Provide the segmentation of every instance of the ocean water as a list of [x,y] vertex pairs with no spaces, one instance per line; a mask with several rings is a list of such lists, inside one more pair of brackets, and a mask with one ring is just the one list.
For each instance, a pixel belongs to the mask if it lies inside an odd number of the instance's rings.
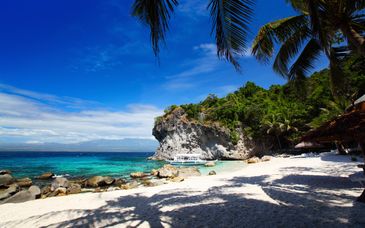
[[139,171],[144,172],[149,172],[153,169],[158,168],[163,166],[164,162],[147,160],[148,157],[153,155],[153,153],[130,153],[76,152],[0,152],[0,169],[7,169],[12,171],[14,177],[18,178],[27,177],[34,178],[46,172],[52,172],[57,175],[76,178],[83,177],[88,177],[98,175],[103,175],[117,177],[128,177],[130,173]]
[[[45,172],[52,172],[59,176],[64,176],[68,178],[85,178],[97,175],[110,176],[117,178],[129,178],[130,173],[135,172],[149,172],[153,169],[157,169],[163,166],[166,162],[150,160],[146,159],[154,154],[152,152],[140,153],[135,153],[84,152],[0,152],[0,170],[7,169],[12,171],[14,177],[19,178],[28,177],[33,179]],[[213,170],[218,173],[237,171],[246,165],[241,161],[218,161],[214,167],[209,167],[199,166],[202,175],[208,175],[209,171]]]

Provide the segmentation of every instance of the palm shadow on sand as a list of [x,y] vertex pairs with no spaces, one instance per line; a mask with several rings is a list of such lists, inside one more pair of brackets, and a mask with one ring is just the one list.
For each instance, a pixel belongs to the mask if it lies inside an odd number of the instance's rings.
[[[62,214],[74,218],[63,222],[52,224],[46,227],[105,227],[119,225],[134,227],[145,225],[152,227],[162,227],[166,226],[181,227],[225,227],[290,226],[306,227],[311,226],[329,226],[333,227],[344,226],[365,227],[364,215],[365,205],[355,202],[355,197],[349,194],[340,193],[339,189],[348,189],[348,191],[360,191],[360,187],[345,178],[314,175],[288,175],[280,179],[269,181],[268,176],[242,177],[232,178],[223,186],[213,187],[204,192],[195,192],[188,189],[177,189],[173,191],[164,191],[150,197],[139,194],[133,194],[116,199],[99,208],[92,210],[67,210],[59,212],[52,212],[27,219],[32,222],[36,222]],[[257,199],[247,193],[231,191],[246,185],[257,185],[276,203]],[[17,221],[21,224],[28,221]],[[342,206],[350,203],[350,206]]]

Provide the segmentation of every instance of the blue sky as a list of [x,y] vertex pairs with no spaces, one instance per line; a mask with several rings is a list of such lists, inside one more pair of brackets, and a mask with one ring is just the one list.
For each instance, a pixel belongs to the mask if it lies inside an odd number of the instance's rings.
[[[202,99],[211,92],[222,96],[251,81],[266,88],[273,84],[281,84],[286,82],[273,72],[270,66],[257,63],[255,59],[248,54],[241,58],[242,74],[237,73],[231,65],[216,58],[214,40],[210,35],[210,22],[206,8],[207,1],[182,0],[171,22],[171,28],[167,36],[166,47],[162,49],[159,63],[153,55],[149,41],[148,29],[130,16],[132,0],[58,0],[54,1],[40,0],[35,1],[23,0],[1,1],[0,13],[0,142],[42,143],[51,142],[71,143],[90,140],[131,138],[152,139],[151,132],[154,116],[161,114],[163,109],[169,105],[196,102]],[[251,28],[250,40],[252,40],[259,27],[270,21],[295,14],[293,10],[282,0],[269,5],[267,0],[257,0],[255,15]],[[323,59],[318,62],[318,69],[325,67],[327,63]]]

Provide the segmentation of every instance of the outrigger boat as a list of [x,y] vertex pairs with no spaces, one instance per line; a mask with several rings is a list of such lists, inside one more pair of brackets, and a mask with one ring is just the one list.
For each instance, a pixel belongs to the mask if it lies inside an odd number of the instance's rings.
[[169,160],[168,162],[173,165],[203,165],[208,162],[205,160],[200,159],[201,154],[177,154],[174,158],[173,160]]

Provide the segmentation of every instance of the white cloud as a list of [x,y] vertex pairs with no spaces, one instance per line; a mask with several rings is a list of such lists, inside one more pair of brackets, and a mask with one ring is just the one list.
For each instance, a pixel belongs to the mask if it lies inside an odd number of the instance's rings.
[[199,17],[204,16],[209,16],[209,10],[207,9],[208,3],[207,1],[186,0],[183,0],[184,1],[181,1],[179,7],[178,5],[178,10],[183,13],[184,13],[185,16],[189,16],[192,18],[198,19]]
[[[0,137],[10,137],[19,138],[26,142],[36,142],[43,143],[47,142],[70,143],[101,139],[147,138],[145,139],[152,139],[151,131],[153,126],[154,117],[162,114],[162,110],[150,105],[132,104],[128,106],[123,110],[116,111],[93,105],[87,106],[84,104],[90,104],[80,99],[70,98],[65,99],[60,97],[28,91],[5,85],[0,86]],[[78,110],[66,111],[60,107],[59,103],[65,106],[79,106]],[[81,102],[84,107],[79,107]],[[57,102],[55,106],[53,102]]]
[[181,65],[184,70],[180,72],[166,77],[170,82],[168,83],[185,84],[183,82],[184,78],[192,77],[193,76],[211,72],[217,69],[220,63],[216,55],[216,48],[214,44],[203,44],[193,47],[193,51],[197,52],[197,58],[188,61]]

